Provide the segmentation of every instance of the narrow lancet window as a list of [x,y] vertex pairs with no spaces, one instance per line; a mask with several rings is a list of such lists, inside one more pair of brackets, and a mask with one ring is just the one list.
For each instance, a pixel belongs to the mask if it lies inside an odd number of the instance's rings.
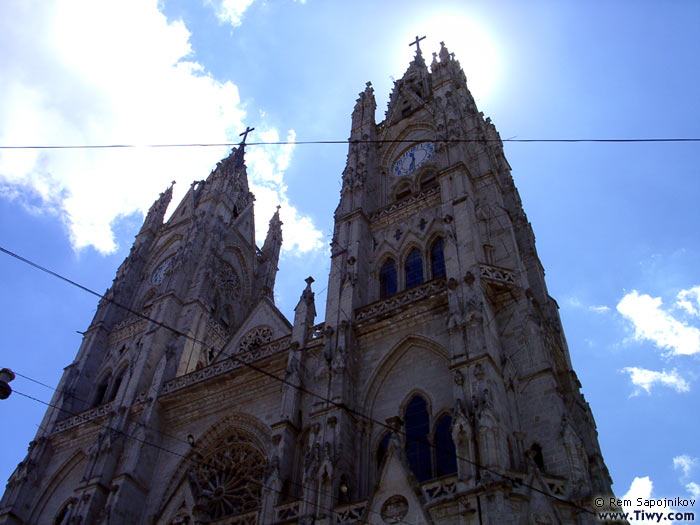
[[414,396],[407,406],[405,415],[406,427],[406,453],[409,465],[419,482],[425,481],[431,478],[431,448],[428,440],[429,428],[429,418],[426,401],[421,396]]
[[380,468],[383,460],[386,454],[391,436],[391,432],[387,432],[383,437],[378,445],[376,457],[377,461],[377,468]]
[[97,388],[93,404],[93,406],[97,406],[101,404],[106,401],[106,394],[110,383],[111,377],[111,372],[102,380]]
[[397,289],[396,267],[393,259],[388,259],[382,266],[379,273],[380,283],[380,299],[383,299],[396,293]]
[[423,269],[421,256],[419,251],[415,248],[411,250],[406,259],[405,266],[406,289],[419,285],[423,283]]
[[436,477],[457,473],[456,453],[456,449],[451,434],[452,418],[448,414],[440,418],[435,428],[435,439]]
[[446,272],[445,267],[445,263],[443,250],[444,238],[438,238],[433,243],[430,250],[431,272],[433,279],[444,276]]

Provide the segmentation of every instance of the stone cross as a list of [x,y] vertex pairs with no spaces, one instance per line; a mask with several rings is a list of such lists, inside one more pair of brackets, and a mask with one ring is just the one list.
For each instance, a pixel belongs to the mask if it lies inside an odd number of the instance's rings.
[[239,134],[239,136],[243,136],[243,139],[241,143],[239,144],[244,145],[245,145],[245,142],[249,133],[255,129],[256,128],[251,128],[247,126],[245,131],[243,133]]
[[411,42],[409,45],[409,46],[416,45],[417,47],[417,53],[419,53],[421,52],[419,43],[420,41],[425,39],[426,37],[424,36],[419,38],[417,35],[415,41]]

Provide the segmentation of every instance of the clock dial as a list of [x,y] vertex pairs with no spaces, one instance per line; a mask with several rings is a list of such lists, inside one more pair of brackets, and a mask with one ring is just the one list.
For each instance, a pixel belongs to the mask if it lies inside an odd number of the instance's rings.
[[430,158],[434,152],[434,144],[430,142],[424,142],[419,144],[414,145],[401,155],[394,165],[393,171],[396,176],[400,176],[412,173],[425,163]]
[[151,283],[154,285],[158,285],[162,283],[165,277],[167,271],[172,261],[172,257],[160,265],[153,273],[151,277]]

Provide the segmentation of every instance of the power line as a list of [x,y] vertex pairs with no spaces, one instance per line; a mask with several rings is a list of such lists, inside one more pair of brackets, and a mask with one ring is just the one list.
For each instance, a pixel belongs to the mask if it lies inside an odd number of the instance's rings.
[[[410,439],[405,431],[398,430],[394,427],[364,414],[357,410],[298,385],[294,384],[232,354],[222,354],[229,358],[257,372],[281,383],[296,389],[300,392],[319,399],[337,408],[345,411],[371,423],[376,424],[407,439]],[[151,318],[135,310],[84,286],[0,246],[0,251],[46,273],[73,285],[137,316],[198,344],[205,348],[210,346],[192,336],[162,322]],[[522,485],[562,503],[573,506],[579,510],[591,514],[595,514],[594,512],[568,500],[555,496],[532,485],[526,484],[519,480],[485,466],[473,460],[455,454],[455,458],[466,462],[480,469],[495,475],[516,485]],[[428,441],[430,447],[439,451],[453,453],[441,449],[435,444]]]
[[[665,143],[700,142],[700,138],[692,137],[676,137],[670,138],[660,137],[658,138],[544,138],[520,139],[516,138],[502,139],[496,138],[492,139],[486,138],[462,139],[435,139],[440,142],[451,143],[499,143],[503,142],[514,143]],[[158,144],[127,144],[71,145],[30,145],[0,146],[0,149],[9,150],[35,149],[48,150],[113,149],[138,148],[180,148],[203,147],[233,147],[240,146],[240,143],[230,142],[220,143],[180,143]],[[327,145],[338,144],[375,144],[414,143],[416,139],[376,140],[361,140],[348,139],[344,140],[329,140],[249,142],[244,146],[287,145],[304,145],[323,144]]]
[[[158,444],[150,442],[137,436],[128,433],[124,431],[101,423],[95,420],[90,420],[89,422],[108,430],[116,432],[128,439],[132,439],[157,449],[177,456],[195,465],[203,465],[208,468],[224,472],[215,465],[209,464],[202,460],[197,460],[193,455],[185,455]],[[73,416],[80,415],[19,391],[14,390],[14,393],[52,408],[66,412]],[[260,486],[261,488],[270,490],[280,494],[284,494],[283,490],[276,489],[257,480],[249,478],[243,478],[250,482]],[[305,500],[302,496],[295,501],[297,501],[314,505],[333,514],[339,514],[334,509],[318,504],[318,502]],[[325,493],[318,489],[291,481],[291,483],[303,489],[308,488],[314,492],[322,496],[329,496],[329,494]],[[166,436],[168,435],[152,427],[136,422],[134,422],[144,427],[153,430]],[[400,519],[398,523],[403,523],[407,525],[417,525]],[[169,436],[182,442],[192,446],[190,443],[173,436]],[[22,375],[22,377],[29,379],[45,386],[44,384]],[[379,515],[380,514],[370,509],[369,512]],[[48,431],[45,428],[38,425],[41,430]],[[366,521],[361,523],[369,525]]]

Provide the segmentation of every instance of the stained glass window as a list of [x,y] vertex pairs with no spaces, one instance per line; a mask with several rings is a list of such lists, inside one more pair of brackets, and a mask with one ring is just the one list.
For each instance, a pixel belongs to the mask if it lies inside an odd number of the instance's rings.
[[431,268],[432,278],[434,279],[445,275],[445,263],[443,251],[443,238],[438,238],[432,244],[430,252]]
[[423,283],[423,271],[421,255],[418,249],[414,248],[409,253],[406,259],[405,266],[406,287],[407,289]]
[[209,520],[215,520],[256,510],[260,507],[262,499],[262,483],[266,463],[263,455],[252,440],[245,435],[234,432],[205,455],[195,455],[196,466],[191,475],[195,487],[195,498],[207,493],[206,510]]
[[397,289],[397,280],[395,263],[393,259],[388,259],[383,265],[380,270],[380,299],[388,297],[396,293]]
[[431,449],[428,441],[429,427],[429,418],[426,401],[420,396],[414,396],[407,406],[405,415],[406,427],[406,452],[408,461],[411,469],[420,483],[431,478],[432,469],[431,466]]
[[435,428],[435,437],[436,477],[457,473],[456,450],[451,434],[452,417],[448,415],[443,415],[439,420]]

